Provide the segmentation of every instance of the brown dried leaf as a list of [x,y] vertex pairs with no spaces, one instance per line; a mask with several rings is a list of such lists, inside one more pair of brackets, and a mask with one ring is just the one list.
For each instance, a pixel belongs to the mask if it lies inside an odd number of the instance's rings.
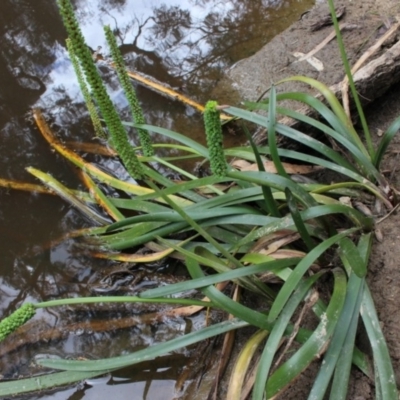
[[[283,162],[282,164],[285,170],[289,174],[307,174],[323,169],[319,166],[299,165],[291,164]],[[241,171],[258,171],[258,167],[256,163],[251,163],[245,160],[236,160],[231,163],[231,166]],[[266,172],[273,173],[277,173],[274,163],[271,161],[264,161],[264,168]]]
[[378,242],[382,243],[384,239],[382,231],[380,228],[375,228],[375,231],[374,231],[376,239],[378,240]]
[[259,239],[250,251],[252,253],[260,253],[266,255],[270,254],[275,251],[281,247],[299,239],[300,235],[296,232],[289,230],[285,229],[285,230],[278,231],[270,234]]

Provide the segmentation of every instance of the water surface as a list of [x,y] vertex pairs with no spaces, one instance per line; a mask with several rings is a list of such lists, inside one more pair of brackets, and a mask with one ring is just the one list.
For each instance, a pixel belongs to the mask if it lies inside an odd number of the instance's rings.
[[[100,53],[107,59],[108,53],[101,27],[107,24],[114,30],[122,53],[129,68],[149,75],[201,103],[216,95],[213,90],[224,71],[240,59],[250,56],[300,16],[312,4],[311,0],[250,0],[186,0],[174,1],[140,0],[107,0],[89,1],[74,1],[83,32],[91,49],[101,48]],[[36,182],[25,170],[28,165],[48,172],[70,187],[82,187],[74,167],[52,151],[30,120],[30,108],[42,107],[56,133],[66,140],[90,141],[94,134],[65,48],[65,34],[55,1],[41,0],[3,0],[0,18],[0,178]],[[0,188],[0,255],[0,315],[6,316],[25,301],[37,302],[50,298],[88,295],[86,283],[94,272],[106,266],[105,262],[89,258],[76,249],[72,241],[53,246],[54,240],[72,230],[89,225],[79,213],[57,197]],[[13,366],[4,374],[8,378],[29,373],[31,359],[40,352],[60,356],[81,356],[97,358],[111,356],[185,332],[187,321],[173,321],[168,327],[160,325],[155,329],[146,326],[116,335],[109,333],[102,334],[74,333],[58,344],[22,350],[12,356]],[[183,354],[148,370],[135,367],[114,374],[108,385],[77,386],[51,394],[34,395],[30,398],[76,399],[109,398],[134,399],[164,399],[173,397],[175,381],[186,359]],[[178,131],[203,142],[202,115],[194,109],[135,84],[136,89],[148,122]],[[113,100],[125,118],[129,118],[125,99],[118,85],[115,74],[104,62],[100,68]],[[37,318],[53,327],[59,323],[60,315],[56,309],[39,312]],[[221,103],[234,103],[238,99],[233,91],[228,90],[217,98]],[[230,143],[241,142],[243,138],[233,138]],[[96,162],[103,163],[98,157],[91,158]],[[70,314],[71,322],[77,316]]]

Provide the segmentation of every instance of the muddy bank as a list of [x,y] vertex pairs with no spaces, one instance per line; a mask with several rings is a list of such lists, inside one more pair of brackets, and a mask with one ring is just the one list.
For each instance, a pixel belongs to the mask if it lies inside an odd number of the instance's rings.
[[[259,99],[271,83],[292,75],[305,75],[319,80],[330,86],[342,81],[345,75],[337,45],[334,39],[314,55],[321,61],[324,67],[323,71],[318,71],[306,61],[297,62],[293,52],[308,53],[320,43],[332,32],[333,28],[328,26],[316,31],[310,29],[311,25],[321,19],[328,13],[328,5],[324,4],[318,4],[289,29],[275,38],[254,56],[239,62],[229,69],[225,78],[215,90],[217,99],[219,90],[230,85],[238,92],[241,99],[255,101]],[[400,293],[400,271],[398,263],[400,256],[400,213],[394,213],[379,225],[384,233],[383,243],[375,242],[369,266],[368,280],[393,362],[398,386],[400,386],[400,336],[398,328],[400,324],[400,311],[398,304]],[[346,6],[346,12],[341,22],[351,25],[351,29],[343,30],[343,36],[349,60],[351,65],[395,23],[400,16],[400,3],[396,0],[385,0],[369,1],[357,0],[349,1],[335,1],[336,7]],[[400,113],[400,82],[400,76],[396,73],[392,82],[384,88],[376,86],[376,97],[380,98],[366,107],[368,122],[376,144],[379,140],[378,132],[387,128]],[[400,189],[400,136],[398,135],[392,142],[383,164],[383,169],[394,188]],[[374,383],[354,369],[347,399],[374,400]],[[306,399],[318,368],[317,363],[307,370],[301,379],[279,398],[286,399]],[[388,47],[400,42],[400,36],[398,32],[373,58],[379,58]],[[291,84],[289,90],[308,90],[304,85]],[[362,328],[359,335],[360,345],[364,344]]]
[[[319,29],[315,29],[329,14],[328,5],[324,2],[317,2],[316,6],[303,15],[301,19],[284,32],[276,37],[253,56],[240,61],[230,68],[225,77],[215,89],[215,97],[219,99],[219,94],[226,91],[226,87],[230,86],[237,91],[241,99],[253,101],[259,99],[272,83],[293,75],[303,75],[317,79],[330,86],[339,82],[344,78],[345,74],[336,40],[332,40],[316,53],[315,57],[322,63],[323,70],[318,70],[307,61],[298,61],[294,54],[299,53],[307,54],[314,49],[333,32],[333,26],[323,26]],[[342,31],[348,57],[351,65],[396,22],[396,16],[400,16],[400,3],[395,0],[358,0],[354,1],[343,0],[334,2],[338,12],[344,8],[344,13],[340,21],[345,26]],[[397,39],[394,35],[372,58],[377,58]],[[290,90],[305,90],[304,85],[290,83]],[[395,79],[400,80],[400,75]]]

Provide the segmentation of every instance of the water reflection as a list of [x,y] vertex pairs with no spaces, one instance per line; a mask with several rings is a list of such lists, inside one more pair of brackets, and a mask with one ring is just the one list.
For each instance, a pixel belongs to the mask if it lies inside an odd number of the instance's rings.
[[[109,24],[114,31],[129,69],[140,71],[185,93],[199,102],[204,102],[213,94],[213,89],[224,71],[237,61],[252,54],[312,5],[310,0],[229,0],[172,0],[160,2],[156,0],[76,0],[77,14],[89,46],[93,49],[102,46],[102,55],[107,60],[107,47],[104,43],[102,25]],[[72,166],[53,153],[27,117],[30,107],[37,106],[44,108],[55,131],[66,140],[91,140],[93,133],[65,47],[65,34],[55,1],[2,0],[2,11],[0,15],[0,178],[5,178],[34,182],[33,178],[24,170],[29,165],[51,173],[69,187],[82,187]],[[94,261],[76,249],[70,241],[53,247],[53,241],[65,233],[88,224],[80,214],[56,197],[0,189],[0,252],[2,259],[0,266],[0,315],[7,315],[25,301],[41,301],[48,298],[74,296],[88,294],[86,284],[92,272],[106,265],[102,261]],[[199,140],[203,140],[201,117],[195,110],[135,84],[147,119],[151,123],[175,130]],[[104,61],[98,65],[112,97],[124,116],[128,119],[127,106],[114,73]],[[54,351],[73,355],[93,341],[94,336],[81,336],[66,340],[63,345],[49,347]],[[58,310],[49,312],[41,311],[39,318],[52,327],[59,323]],[[20,363],[25,362],[27,367],[35,351],[24,350],[17,355],[15,374],[19,374]],[[126,344],[122,336],[117,343],[113,338],[94,356],[99,357],[110,349],[111,341],[117,345],[111,351],[117,354]],[[219,97],[220,102],[235,102],[235,94],[230,89],[229,98]],[[74,398],[89,398],[90,390]],[[233,138],[233,142],[241,142],[242,138]],[[61,398],[72,396],[61,393]],[[167,379],[174,380],[173,373]],[[149,398],[157,398],[154,392]]]

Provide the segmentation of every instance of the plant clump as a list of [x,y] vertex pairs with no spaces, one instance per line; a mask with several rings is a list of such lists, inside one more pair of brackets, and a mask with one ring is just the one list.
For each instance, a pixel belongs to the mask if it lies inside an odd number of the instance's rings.
[[[132,177],[146,177],[141,185],[125,182],[102,171],[65,147],[52,136],[50,129],[35,110],[34,116],[42,134],[54,148],[91,177],[84,182],[97,196],[93,199],[116,223],[96,219],[91,211],[86,213],[97,226],[71,233],[69,237],[80,237],[93,256],[118,261],[148,264],[170,256],[182,260],[191,280],[144,290],[135,296],[62,299],[35,305],[41,307],[100,302],[162,302],[221,309],[235,317],[132,353],[100,360],[39,360],[40,365],[65,370],[57,379],[83,379],[81,373],[98,374],[155,358],[216,335],[250,325],[262,330],[244,346],[245,353],[234,369],[231,382],[242,382],[229,389],[229,399],[244,397],[245,371],[254,375],[253,400],[273,398],[299,377],[315,360],[324,358],[311,390],[310,398],[322,400],[329,389],[331,398],[346,398],[352,364],[375,382],[376,398],[395,400],[398,395],[389,353],[367,283],[368,261],[373,240],[374,219],[370,212],[364,214],[351,205],[358,201],[375,199],[391,209],[390,188],[379,170],[380,161],[390,141],[400,126],[400,117],[386,131],[375,154],[365,147],[338,100],[324,84],[314,79],[298,76],[285,79],[306,83],[322,94],[328,105],[305,93],[277,93],[273,86],[268,99],[258,103],[246,103],[248,109],[223,106],[227,115],[257,124],[267,130],[268,146],[256,146],[249,134],[249,145],[224,150],[219,107],[216,101],[209,101],[205,106],[204,119],[207,147],[179,133],[160,127],[144,125],[144,118],[110,28],[104,29],[136,123],[122,122],[107,94],[81,34],[69,0],[58,0],[71,41],[110,132],[112,142]],[[180,180],[170,179],[151,167],[143,168],[127,139],[124,126],[140,127],[175,141],[183,154],[209,161],[212,174],[201,178],[181,169],[165,158],[151,158],[183,176]],[[340,181],[327,184],[293,178],[294,174],[317,167],[340,172]],[[73,197],[73,191],[56,184],[56,179],[31,167],[27,170],[82,211],[90,207]],[[34,306],[26,304],[0,324],[0,339],[5,337],[34,314]],[[327,136],[338,145],[331,147],[297,128],[278,122],[277,114],[299,120]],[[263,303],[263,310],[253,309],[238,295],[234,299],[224,292],[226,281],[259,296]],[[281,100],[293,100],[312,107],[319,118],[307,117],[296,111],[278,106]],[[372,356],[362,353],[356,346],[356,332],[361,318],[371,345]],[[296,140],[309,148],[310,152],[288,150],[277,146],[277,134]],[[123,199],[104,194],[91,178],[126,193]],[[303,311],[313,313],[319,322],[313,329],[302,323]],[[319,296],[321,280],[329,274],[333,278],[324,296]],[[144,155],[152,155],[150,136],[141,136]],[[188,293],[186,298],[174,297],[195,289],[205,295],[202,301]],[[15,389],[0,384],[0,395],[17,393]],[[252,359],[254,345],[260,348],[260,359]],[[228,165],[226,156],[232,157],[236,162]],[[156,145],[167,148],[170,144],[165,141]],[[69,371],[80,373],[71,378]],[[79,193],[81,198],[87,198],[87,193]],[[343,197],[351,198],[349,202],[343,203]]]

